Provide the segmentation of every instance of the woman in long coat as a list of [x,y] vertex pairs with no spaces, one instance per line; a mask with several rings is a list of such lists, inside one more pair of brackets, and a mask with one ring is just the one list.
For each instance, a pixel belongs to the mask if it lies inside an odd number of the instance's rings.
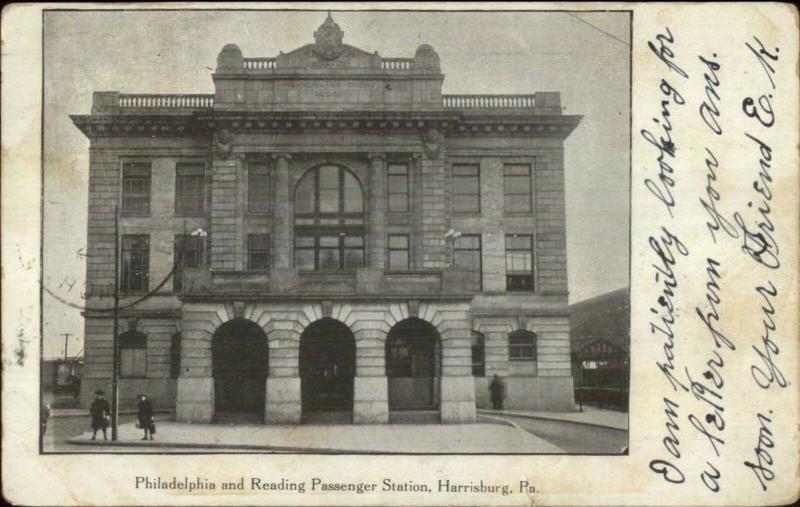
[[107,400],[104,397],[105,394],[101,389],[94,392],[95,398],[90,408],[90,413],[92,418],[91,422],[91,426],[93,433],[91,440],[95,440],[98,429],[102,429],[104,440],[107,440],[107,434],[108,420],[110,413],[110,407]]
[[149,440],[153,440],[154,427],[152,402],[148,400],[145,394],[139,394],[138,413],[138,419],[139,427],[144,430],[144,437],[140,440]]

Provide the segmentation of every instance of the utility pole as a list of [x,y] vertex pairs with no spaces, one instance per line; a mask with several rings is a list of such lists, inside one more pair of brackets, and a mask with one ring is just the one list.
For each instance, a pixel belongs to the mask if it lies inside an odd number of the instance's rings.
[[115,248],[113,310],[113,342],[112,380],[111,413],[112,441],[117,441],[118,403],[118,386],[119,364],[119,341],[118,337],[119,331],[119,271],[120,257],[119,230],[119,221],[118,206],[115,204],[114,215],[114,236]]
[[65,366],[65,368],[68,362],[68,342],[69,338],[71,335],[71,333],[61,333],[63,334],[61,335],[65,337],[64,358],[64,362]]

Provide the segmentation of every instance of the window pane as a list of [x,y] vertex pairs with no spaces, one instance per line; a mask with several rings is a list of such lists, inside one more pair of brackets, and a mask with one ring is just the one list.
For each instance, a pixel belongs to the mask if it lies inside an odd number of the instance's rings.
[[319,190],[319,211],[322,213],[335,213],[339,211],[339,188],[329,189],[325,189],[321,187]]
[[458,165],[453,165],[452,169],[452,173],[454,176],[459,175],[477,175],[479,172],[478,166],[473,164],[466,165],[462,164],[456,164]]
[[351,213],[363,212],[363,197],[361,187],[359,183],[353,175],[344,170],[344,211]]
[[364,263],[364,255],[363,248],[349,248],[345,250],[345,269],[354,269],[358,268],[363,267]]
[[314,248],[315,240],[313,236],[297,236],[295,242],[297,248],[305,247],[309,247]]
[[504,175],[515,175],[530,176],[530,166],[526,164],[506,164],[504,167]]
[[519,249],[532,250],[532,235],[507,235],[506,238],[506,249]]
[[326,248],[320,247],[319,252],[319,262],[321,270],[336,270],[340,268],[339,256],[339,252],[338,248]]
[[314,254],[314,249],[295,249],[295,264],[298,270],[306,270],[306,271],[315,269]]
[[515,252],[507,252],[506,259],[506,268],[508,272],[517,272],[528,273],[532,271],[532,254],[529,252],[513,251]]
[[390,250],[389,255],[389,270],[409,270],[409,254],[407,250]]
[[506,195],[504,199],[504,208],[506,212],[515,212],[520,213],[532,211],[532,205],[529,195]]
[[474,177],[453,177],[453,194],[478,194],[479,190],[479,182],[478,178]]
[[408,249],[409,243],[409,239],[407,235],[389,235],[389,247],[396,249]]
[[347,247],[358,247],[364,245],[364,240],[363,236],[348,235],[344,237],[344,245]]
[[457,213],[480,212],[480,205],[479,196],[453,196],[453,211]]
[[314,175],[315,171],[309,171],[303,178],[297,187],[295,201],[295,205],[296,213],[314,213]]
[[323,166],[318,168],[319,174],[319,183],[320,189],[331,189],[338,190],[339,186],[339,168],[335,166]]
[[388,199],[388,210],[391,212],[408,212],[408,199],[407,195],[401,194],[389,194]]
[[390,164],[388,167],[388,175],[408,175],[408,166],[405,164]]
[[269,174],[266,167],[262,165],[254,165],[250,166],[249,170],[248,193],[249,211],[254,212],[268,212],[270,199]]
[[320,236],[319,241],[320,247],[339,247],[339,236]]
[[480,237],[475,235],[464,235],[455,239],[455,249],[469,249],[473,250],[480,249]]

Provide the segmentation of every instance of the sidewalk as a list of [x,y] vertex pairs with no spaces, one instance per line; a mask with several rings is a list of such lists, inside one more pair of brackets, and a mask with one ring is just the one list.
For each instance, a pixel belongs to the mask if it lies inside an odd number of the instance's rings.
[[241,449],[284,452],[349,453],[452,454],[509,453],[517,454],[540,453],[565,453],[560,448],[516,427],[500,424],[481,423],[467,424],[393,424],[371,425],[253,425],[189,424],[170,421],[157,422],[157,431],[154,441],[141,441],[142,433],[132,422],[118,426],[119,441],[114,442],[99,440],[91,441],[89,432],[68,440],[69,444],[160,447]]
[[583,412],[544,412],[534,411],[504,410],[500,411],[479,409],[478,414],[502,416],[512,416],[559,421],[628,431],[628,413],[600,409],[589,406],[583,406]]

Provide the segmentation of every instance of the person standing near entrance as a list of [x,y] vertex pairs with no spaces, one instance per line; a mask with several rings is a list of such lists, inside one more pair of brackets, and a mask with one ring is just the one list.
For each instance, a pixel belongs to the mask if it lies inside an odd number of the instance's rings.
[[493,410],[503,410],[503,404],[505,397],[505,383],[501,380],[497,374],[495,374],[489,386],[491,402],[492,400]]
[[92,418],[91,425],[93,432],[91,440],[95,440],[98,429],[102,429],[104,440],[107,440],[107,430],[109,422],[110,408],[108,401],[104,399],[105,393],[101,390],[97,390],[94,392],[95,398],[90,408],[90,413]]
[[137,397],[139,398],[138,409],[138,419],[139,427],[144,430],[144,437],[140,440],[149,440],[153,440],[154,427],[153,414],[153,408],[152,403],[145,394],[141,394]]

